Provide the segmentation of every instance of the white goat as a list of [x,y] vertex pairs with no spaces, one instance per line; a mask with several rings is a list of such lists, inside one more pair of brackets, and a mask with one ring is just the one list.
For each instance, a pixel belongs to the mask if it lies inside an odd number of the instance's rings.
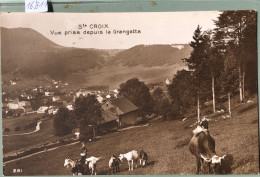
[[110,174],[112,169],[113,171],[114,172],[119,172],[119,159],[114,155],[110,158],[109,162]]
[[124,158],[128,161],[129,168],[129,171],[134,169],[134,162],[136,163],[136,167],[137,169],[138,155],[138,154],[136,150],[133,150],[125,154],[120,154],[118,158],[119,158],[121,162]]
[[91,175],[96,175],[97,173],[97,166],[96,168],[97,164],[98,160],[99,161],[101,157],[97,158],[97,157],[92,156],[88,158],[87,158],[85,162],[88,166],[91,173]]

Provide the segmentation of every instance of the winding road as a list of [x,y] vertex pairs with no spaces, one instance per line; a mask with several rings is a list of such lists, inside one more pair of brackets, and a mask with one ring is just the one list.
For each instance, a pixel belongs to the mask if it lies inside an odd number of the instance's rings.
[[4,136],[15,136],[26,135],[34,133],[40,131],[40,125],[42,122],[43,121],[39,121],[38,123],[37,121],[36,129],[34,131],[30,132],[17,134],[3,135]]

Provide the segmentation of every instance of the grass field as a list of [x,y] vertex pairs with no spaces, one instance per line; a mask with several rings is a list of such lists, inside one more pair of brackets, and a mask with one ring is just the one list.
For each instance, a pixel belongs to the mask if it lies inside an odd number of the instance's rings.
[[[8,135],[12,134],[23,133],[31,132],[31,131],[35,130],[35,126],[33,127],[31,127],[27,126],[31,123],[34,123],[38,121],[42,116],[43,115],[35,114],[31,114],[20,117],[8,118],[3,119],[2,124],[2,129],[8,128],[11,130],[8,132],[3,132],[4,135]],[[22,128],[18,131],[15,131],[16,126]],[[27,127],[29,128],[26,128]]]
[[[53,130],[52,119],[45,119],[47,120],[43,120],[41,126],[40,124],[41,130],[35,133],[26,135],[7,136],[3,136],[3,150],[4,154],[9,153],[20,151],[26,149],[30,146],[31,146],[43,143],[51,140],[57,138],[53,133]],[[23,123],[23,125],[27,124],[28,123],[24,122],[26,120],[22,119],[21,120],[20,122],[20,118],[16,118],[19,123]],[[32,131],[35,130],[35,127],[34,127]],[[31,120],[29,119],[28,121],[30,122]]]
[[[164,121],[158,120],[150,122],[150,126],[126,130],[122,132],[108,134],[100,138],[98,141],[94,141],[87,144],[89,154],[97,157],[102,156],[98,164],[98,174],[109,174],[108,164],[109,158],[113,154],[125,153],[134,149],[138,151],[142,149],[148,153],[149,159],[149,164],[145,167],[139,167],[133,171],[129,172],[127,162],[123,161],[120,167],[120,175],[135,175],[144,174],[148,175],[163,174],[194,174],[196,167],[195,158],[189,151],[187,145],[192,135],[192,131],[195,127],[189,128],[190,125],[195,123],[196,119],[192,118],[185,121],[180,120],[170,121]],[[257,99],[254,99],[252,103],[242,104],[237,104],[233,105],[233,117],[229,119],[220,118],[224,113],[206,116],[211,119],[209,125],[210,134],[215,138],[216,144],[216,151],[219,156],[228,155],[231,168],[229,172],[232,174],[255,174],[259,173],[258,133],[258,116]],[[5,175],[71,175],[70,171],[63,166],[65,158],[69,155],[73,158],[79,158],[80,148],[80,144],[62,147],[49,151],[27,158],[8,163],[5,168]],[[23,170],[22,173],[11,173],[14,168]]]

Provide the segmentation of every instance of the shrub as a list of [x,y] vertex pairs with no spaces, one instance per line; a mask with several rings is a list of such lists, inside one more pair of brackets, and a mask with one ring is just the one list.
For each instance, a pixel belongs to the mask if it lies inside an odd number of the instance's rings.
[[10,132],[10,129],[8,128],[4,128],[4,132]]

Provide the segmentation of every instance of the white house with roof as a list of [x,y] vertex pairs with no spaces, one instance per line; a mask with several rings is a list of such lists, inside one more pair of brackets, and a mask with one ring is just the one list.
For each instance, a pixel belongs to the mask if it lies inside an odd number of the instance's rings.
[[12,102],[11,102],[7,104],[7,107],[10,109],[19,109],[20,108],[18,103]]
[[71,111],[75,109],[74,108],[73,105],[69,104],[71,105],[67,105],[66,108]]
[[60,96],[53,96],[52,99],[53,102],[61,101],[61,100]]
[[97,95],[97,99],[99,103],[103,103],[104,98],[99,94]]
[[46,91],[45,92],[45,96],[53,96],[54,94],[54,92]]
[[42,113],[46,113],[46,111],[47,111],[49,107],[47,106],[41,106],[37,111],[37,113],[42,114]]

